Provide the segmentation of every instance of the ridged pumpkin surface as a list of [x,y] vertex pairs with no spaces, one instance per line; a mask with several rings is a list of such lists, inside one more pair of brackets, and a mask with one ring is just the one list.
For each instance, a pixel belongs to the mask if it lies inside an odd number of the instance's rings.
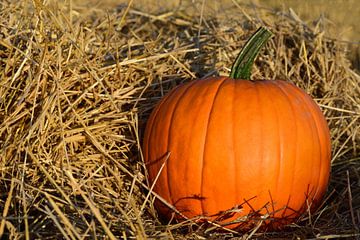
[[[216,220],[222,212],[238,206],[241,211],[230,218],[219,221],[221,223],[258,211],[289,223],[306,210],[308,205],[315,206],[319,203],[326,190],[330,172],[330,139],[328,126],[318,106],[306,93],[294,85],[284,81],[251,81],[219,77],[193,81],[176,88],[163,98],[153,111],[147,123],[143,146],[144,156],[151,185],[159,174],[153,190],[187,217],[209,216],[211,220]],[[158,202],[156,206],[162,215],[169,217],[169,209]]]

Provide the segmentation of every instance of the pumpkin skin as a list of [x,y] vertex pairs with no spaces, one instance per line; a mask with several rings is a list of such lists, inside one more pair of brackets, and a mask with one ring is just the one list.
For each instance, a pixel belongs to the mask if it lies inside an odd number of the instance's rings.
[[[153,190],[167,202],[188,218],[203,216],[208,220],[224,225],[241,217],[249,216],[245,222],[228,225],[227,227],[246,229],[257,223],[253,220],[260,215],[268,214],[272,220],[267,220],[266,225],[272,229],[280,228],[284,225],[295,221],[302,214],[317,207],[326,191],[330,172],[331,147],[329,130],[325,119],[316,103],[302,90],[291,83],[280,80],[263,80],[255,81],[236,79],[225,77],[215,77],[191,82],[177,87],[170,92],[160,101],[151,114],[146,127],[143,145],[144,158],[150,184],[154,184]],[[173,211],[157,200],[154,204],[161,215],[169,220]],[[225,214],[223,213],[234,208],[239,208],[235,213]],[[178,214],[175,219],[183,219]]]

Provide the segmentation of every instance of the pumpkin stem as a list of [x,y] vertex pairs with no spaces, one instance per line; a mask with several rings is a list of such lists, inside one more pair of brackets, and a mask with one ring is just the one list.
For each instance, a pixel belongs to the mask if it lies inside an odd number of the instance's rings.
[[264,27],[260,27],[250,38],[246,43],[242,50],[241,50],[234,63],[231,70],[230,77],[236,79],[241,79],[250,80],[252,66],[256,57],[260,51],[260,50],[271,36],[272,36],[272,32],[268,30],[268,29]]

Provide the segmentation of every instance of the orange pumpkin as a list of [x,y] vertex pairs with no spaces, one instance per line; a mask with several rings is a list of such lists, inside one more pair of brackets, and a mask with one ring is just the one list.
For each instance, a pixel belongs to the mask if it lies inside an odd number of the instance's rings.
[[[148,121],[145,133],[143,147],[145,163],[148,171],[148,178],[154,192],[180,213],[175,215],[176,219],[199,217],[232,228],[248,228],[260,220],[268,219],[264,223],[271,228],[277,228],[294,221],[305,211],[316,209],[326,191],[330,172],[330,137],[327,123],[317,104],[302,90],[291,83],[280,80],[262,80],[250,81],[250,67],[261,47],[271,35],[267,29],[261,27],[253,36],[240,54],[232,69],[231,77],[217,77],[193,81],[177,87],[164,97],[153,111]],[[160,201],[156,201],[156,207],[161,215],[170,218],[173,211]]]

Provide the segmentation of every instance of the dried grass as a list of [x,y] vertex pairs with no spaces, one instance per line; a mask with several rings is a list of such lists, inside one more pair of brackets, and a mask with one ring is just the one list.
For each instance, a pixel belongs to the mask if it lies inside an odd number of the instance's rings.
[[[320,23],[308,27],[300,22],[295,13],[273,13],[263,10],[254,15],[247,13],[246,6],[237,5],[215,17],[202,15],[200,24],[200,14],[188,15],[181,10],[155,14],[146,13],[122,4],[108,12],[99,6],[82,7],[72,2],[48,1],[45,5],[39,0],[32,1],[1,1],[0,6],[0,184],[1,191],[0,204],[0,235],[7,238],[46,239],[122,238],[211,239],[238,237],[243,240],[251,237],[264,238],[359,238],[360,212],[360,76],[350,68],[346,55],[347,46],[342,42],[325,38]],[[149,195],[140,148],[144,125],[151,110],[159,99],[176,85],[198,78],[214,75],[228,75],[231,64],[245,40],[261,23],[270,27],[275,35],[257,61],[252,78],[283,78],[293,82],[310,93],[323,109],[330,126],[333,150],[331,183],[323,206],[313,216],[307,216],[280,233],[260,232],[256,228],[246,234],[228,231],[216,232],[217,228],[196,227],[194,223],[168,224],[159,222],[152,204],[154,196]]]

